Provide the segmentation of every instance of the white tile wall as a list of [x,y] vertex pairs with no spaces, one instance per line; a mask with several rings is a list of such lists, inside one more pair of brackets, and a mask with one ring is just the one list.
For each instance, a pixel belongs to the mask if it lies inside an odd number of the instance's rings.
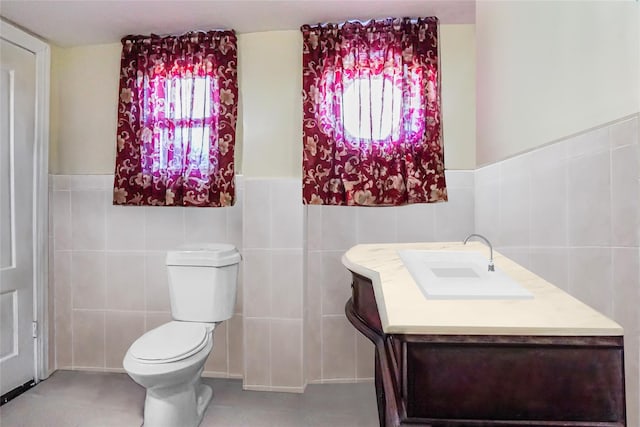
[[115,206],[109,203],[106,209],[107,213],[106,218],[106,249],[116,251],[128,251],[137,250],[142,251],[146,249],[145,232],[145,212],[144,208],[129,206]]
[[260,318],[269,318],[271,314],[270,298],[271,292],[271,272],[272,268],[270,251],[262,249],[262,250],[245,249],[243,253],[244,294],[244,309],[243,313],[245,317]]
[[611,201],[612,205],[611,214],[612,233],[611,238],[612,246],[637,247],[640,241],[640,227],[639,216],[637,215],[638,209],[640,190],[639,182],[637,178],[639,153],[638,144],[616,147],[611,153]]
[[640,165],[638,117],[634,116],[492,165],[478,169],[475,174],[475,215],[477,231],[495,242],[501,252],[620,323],[625,329],[625,356],[629,425],[640,425],[639,391],[640,321],[637,308],[640,304],[640,282],[638,245],[640,228],[638,202],[640,198]]
[[[356,237],[357,243],[367,243],[390,242],[396,241],[397,233],[397,210],[393,208],[362,207],[355,208],[356,214]],[[416,222],[416,228],[420,226],[420,222]],[[347,209],[355,209],[353,208],[344,208]]]
[[532,247],[566,247],[568,236],[568,187],[567,150],[568,144],[563,141],[533,152],[529,154],[530,168],[530,195],[531,199],[530,208],[530,243]]
[[105,221],[106,215],[106,191],[100,190],[75,190],[71,192],[71,217],[73,220],[71,231],[72,241],[72,248],[76,250],[104,250],[106,241],[106,225]]
[[[439,203],[432,205],[418,205],[423,207],[423,211],[432,206],[435,213],[434,234],[435,241],[458,241],[463,240],[470,233],[472,233],[475,227],[475,220],[473,215],[474,209],[474,191],[473,187],[463,187],[457,188],[453,186],[448,186],[448,191],[449,199],[447,203]],[[409,232],[415,227],[421,224],[403,224],[397,223],[399,228],[404,229],[405,233]],[[457,171],[450,174],[465,173]],[[471,176],[473,172],[468,172]]]
[[569,291],[569,249],[565,247],[538,247],[532,246],[531,248],[527,248],[529,253],[529,268],[544,279],[565,291]]
[[449,240],[461,241],[475,229],[474,210],[474,171],[446,171],[449,203],[424,204],[390,207],[306,206],[307,262],[306,280],[305,355],[307,381],[316,383],[331,382],[370,381],[373,376],[373,345],[358,334],[345,318],[344,307],[350,296],[351,275],[341,262],[342,254],[353,245],[361,243],[383,243]]
[[97,251],[93,252],[75,251],[71,253],[71,275],[70,279],[72,294],[72,307],[79,309],[104,309],[106,300],[106,274],[105,253]]
[[530,219],[532,202],[531,197],[531,186],[527,167],[530,162],[529,155],[515,157],[500,163],[500,173],[502,178],[499,182],[499,190],[500,204],[499,209],[500,227],[498,240],[501,246],[509,247],[518,246],[528,246],[530,239]]
[[474,190],[475,200],[474,209],[475,231],[487,236],[491,236],[492,241],[495,246],[500,246],[500,210],[501,206],[500,187],[500,164],[494,164],[475,171],[475,186]]
[[303,288],[302,284],[303,276],[303,271],[302,248],[296,249],[284,249],[272,251],[271,258],[271,289],[270,298],[271,312],[274,317],[286,319],[296,319],[301,320],[303,313],[303,305],[302,296]]
[[112,310],[135,311],[145,311],[145,254],[141,253],[106,253],[106,308]]
[[[111,202],[112,175],[77,175],[73,176],[51,176],[52,232],[52,284],[54,299],[53,311],[55,338],[55,367],[65,369],[122,370],[122,358],[129,345],[144,332],[170,320],[167,277],[165,263],[166,250],[188,241],[211,241],[232,243],[241,248],[242,222],[242,178],[237,178],[238,200],[235,207],[196,209],[178,208],[113,206]],[[205,370],[205,375],[241,377],[243,373],[241,363],[226,363],[229,358],[241,358],[240,349],[228,347],[227,327],[216,333],[224,333],[226,337],[216,336],[216,358],[222,358],[224,370]],[[234,333],[242,333],[241,328],[235,328]],[[240,310],[235,316],[242,318]]]
[[436,214],[435,209],[425,209],[424,205],[418,204],[412,204],[395,208],[396,220],[396,224],[413,224],[413,227],[404,226],[404,225],[394,227],[396,232],[396,238],[397,242],[435,241],[436,240],[435,221]]
[[[357,228],[358,208],[343,206],[321,206],[321,227],[320,231],[321,241],[319,244],[314,243],[313,245],[318,246],[323,250],[344,250],[349,248],[357,243],[358,227]],[[389,209],[387,208],[361,208],[364,209]]]
[[306,384],[304,376],[304,343],[303,332],[304,304],[303,300],[304,280],[303,270],[304,260],[304,246],[303,211],[301,199],[301,180],[291,178],[264,179],[245,179],[245,191],[243,227],[244,257],[243,261],[244,325],[244,363],[245,367],[244,388],[251,390],[264,390],[294,392],[303,392]]
[[610,150],[604,150],[578,156],[569,157],[568,196],[568,215],[569,221],[568,236],[569,246],[611,246],[611,181]]
[[[638,262],[640,178],[640,164],[638,118],[633,117],[474,171],[447,171],[449,203],[377,208],[302,205],[299,179],[239,179],[236,207],[219,209],[113,207],[110,202],[111,176],[54,176],[52,182],[51,215],[56,363],[59,368],[118,370],[123,350],[140,330],[148,330],[170,319],[164,255],[167,249],[195,240],[230,242],[243,250],[236,315],[221,331],[225,336],[216,338],[215,355],[206,363],[207,374],[221,376],[244,376],[245,388],[259,390],[302,391],[307,382],[332,382],[370,380],[373,375],[373,346],[353,329],[344,316],[344,305],[350,294],[350,276],[339,260],[345,250],[358,243],[462,240],[468,233],[479,232],[489,237],[501,252],[614,318],[625,327],[628,401],[638,402],[640,321],[637,308],[640,303]],[[131,336],[116,340],[114,330],[130,324]],[[639,410],[630,405],[630,426],[640,418]]]
[[271,245],[272,232],[271,221],[272,216],[271,203],[271,180],[265,180],[247,179],[246,184],[246,194],[243,230],[243,244],[246,249],[268,249]]
[[[633,283],[633,278],[637,277],[640,273],[639,262],[640,264],[639,251],[637,247],[634,248],[613,248],[612,253],[612,268],[613,278],[612,282],[613,302],[613,316],[624,325],[626,325],[627,336],[638,335],[640,327],[640,312],[637,304],[633,304],[633,301],[639,301],[640,295],[640,288],[629,285]],[[633,325],[638,325],[634,330]]]
[[569,249],[569,292],[582,301],[608,316],[612,316],[613,312],[612,263],[612,253],[611,248],[605,247],[574,247]]
[[283,179],[272,182],[270,199],[271,199],[271,247],[285,249],[285,248],[302,249],[303,233],[303,212],[301,184],[299,179]]
[[[153,251],[166,251],[184,244],[186,240],[185,233],[185,208],[179,207],[144,207],[145,215],[145,249]],[[195,212],[198,209],[191,209]]]

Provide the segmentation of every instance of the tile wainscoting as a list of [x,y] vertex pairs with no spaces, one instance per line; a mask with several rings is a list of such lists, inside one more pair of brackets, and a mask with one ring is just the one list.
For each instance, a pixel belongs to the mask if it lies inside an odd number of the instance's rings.
[[458,241],[474,231],[487,235],[501,252],[621,323],[625,328],[629,425],[639,425],[638,402],[640,321],[637,308],[640,302],[638,201],[640,197],[638,118],[633,116],[474,171],[447,171],[449,203],[378,208],[321,206],[302,206],[299,178],[238,178],[238,201],[233,208],[214,209],[111,206],[112,176],[52,176],[50,241],[52,308],[54,320],[55,366],[60,369],[122,371],[121,359],[130,343],[145,331],[170,319],[164,257],[167,250],[189,241],[220,241],[235,244],[243,253],[236,315],[216,331],[214,351],[206,366],[206,376],[243,377],[246,389],[302,392],[307,383],[370,381],[373,376],[373,346],[347,322],[343,309],[350,292],[350,276],[339,260],[346,249],[358,243],[427,241]]
[[216,331],[214,351],[205,368],[205,376],[243,377],[245,389],[302,392],[308,382],[337,382],[370,381],[373,376],[373,347],[347,323],[343,308],[349,293],[350,275],[340,263],[340,255],[353,244],[371,242],[458,240],[474,230],[473,171],[447,171],[450,203],[383,208],[302,207],[299,179],[238,178],[238,200],[233,208],[212,209],[112,206],[111,201],[112,176],[79,175],[51,177],[51,274],[55,352],[55,367],[59,369],[110,371],[122,371],[121,361],[128,346],[144,332],[170,319],[168,293],[164,258],[167,250],[186,242],[201,241],[229,242],[240,248],[243,257],[236,315]]
[[640,304],[639,237],[640,163],[638,117],[634,116],[557,142],[533,151],[475,170],[475,211],[476,231],[489,237],[500,252],[620,323],[625,328],[625,361],[629,426],[640,426],[639,390],[640,376],[640,318],[638,308]]
[[350,276],[339,260],[343,252],[357,243],[374,242],[460,240],[474,229],[473,208],[474,187],[472,171],[447,171],[450,203],[378,208],[322,206],[302,206],[301,201],[301,184],[299,179],[287,178],[275,179],[245,178],[243,233],[244,274],[245,368],[244,385],[246,389],[301,392],[308,383],[369,381],[373,380],[373,346],[349,324],[344,313],[344,305],[349,297]]
[[303,249],[304,245],[303,210],[299,180],[291,178],[273,179],[247,178],[245,184],[243,230],[244,310],[245,366],[244,389],[303,392],[306,384],[304,380],[303,323]]
[[[113,176],[105,175],[51,176],[50,209],[50,287],[52,291],[54,325],[52,329],[55,337],[55,368],[64,369],[123,372],[122,359],[130,344],[145,332],[171,319],[165,261],[166,251],[187,242],[213,241],[230,243],[242,248],[242,179],[238,180],[238,203],[230,208],[132,207],[111,205]],[[234,317],[220,326],[214,334],[215,350],[205,366],[205,375],[220,377],[242,377],[242,292],[239,293]]]
[[361,243],[380,243],[434,241],[461,241],[474,230],[474,180],[473,171],[446,171],[449,203],[425,204],[382,208],[331,206],[307,206],[306,211],[306,266],[305,343],[306,379],[311,383],[370,381],[374,375],[374,346],[347,321],[343,307],[350,296],[351,275],[341,262],[342,254],[353,245]]

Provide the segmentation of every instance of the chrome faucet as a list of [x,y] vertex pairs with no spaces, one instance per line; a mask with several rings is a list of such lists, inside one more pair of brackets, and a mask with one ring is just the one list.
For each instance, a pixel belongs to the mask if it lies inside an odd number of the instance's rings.
[[495,271],[494,263],[493,258],[493,249],[491,244],[487,238],[479,234],[471,234],[464,240],[464,244],[466,244],[472,237],[476,237],[482,240],[489,246],[490,250],[490,257],[488,267],[488,271],[493,272]]

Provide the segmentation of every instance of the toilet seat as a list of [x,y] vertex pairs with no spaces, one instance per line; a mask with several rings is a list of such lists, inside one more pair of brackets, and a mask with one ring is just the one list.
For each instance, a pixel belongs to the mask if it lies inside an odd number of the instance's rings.
[[156,328],[144,334],[133,343],[130,349],[130,353],[138,362],[146,364],[154,364],[176,362],[187,358],[201,351],[207,344],[209,340],[209,330],[211,329],[200,323],[189,322],[171,321]]

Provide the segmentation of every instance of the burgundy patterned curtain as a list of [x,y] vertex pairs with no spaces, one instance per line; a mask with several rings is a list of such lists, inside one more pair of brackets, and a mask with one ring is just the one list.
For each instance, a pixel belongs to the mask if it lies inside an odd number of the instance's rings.
[[440,82],[438,47],[438,20],[434,16],[429,18],[373,21],[367,23],[349,22],[341,25],[302,26],[303,43],[303,203],[308,204],[351,205],[398,205],[447,201],[442,136]]
[[116,160],[113,204],[136,205],[191,206],[229,206],[234,204],[234,148],[238,98],[236,36],[233,30],[226,31],[194,32],[179,36],[129,36],[122,39],[122,46]]

